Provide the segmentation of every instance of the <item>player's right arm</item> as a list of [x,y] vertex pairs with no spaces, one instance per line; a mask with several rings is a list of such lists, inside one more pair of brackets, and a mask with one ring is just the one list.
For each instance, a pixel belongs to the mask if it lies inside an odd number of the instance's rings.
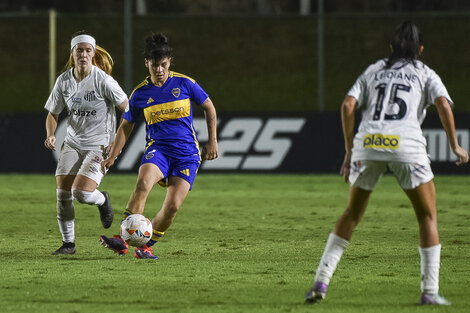
[[350,96],[346,96],[342,103],[341,110],[342,126],[344,139],[345,151],[345,156],[340,171],[340,175],[344,176],[345,182],[348,182],[350,167],[351,158],[353,143],[354,134],[355,114],[355,109],[357,101],[354,97]]
[[436,98],[435,103],[440,119],[447,136],[451,149],[458,159],[456,163],[458,165],[460,165],[468,162],[469,160],[468,152],[459,145],[457,140],[454,117],[451,106],[446,98],[441,96],[441,97]]
[[113,166],[115,161],[121,152],[132,132],[134,127],[134,123],[130,122],[123,118],[119,127],[117,131],[115,140],[110,152],[107,158],[102,162],[102,166],[105,170],[104,172],[112,166]]
[[44,143],[46,148],[55,151],[55,145],[56,141],[55,132],[57,128],[59,115],[57,114],[53,114],[49,112],[46,118],[46,139]]

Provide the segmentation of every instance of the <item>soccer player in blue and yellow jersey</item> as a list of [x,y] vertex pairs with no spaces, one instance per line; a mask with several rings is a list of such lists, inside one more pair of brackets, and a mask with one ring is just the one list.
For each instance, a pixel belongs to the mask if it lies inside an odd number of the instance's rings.
[[[128,202],[124,217],[134,214],[143,214],[146,200],[150,191],[156,183],[167,187],[166,196],[161,209],[152,220],[153,228],[153,236],[147,244],[141,247],[137,247],[134,254],[136,258],[144,258],[157,259],[151,248],[163,235],[172,223],[178,210],[191,189],[199,166],[202,159],[209,160],[217,158],[218,150],[216,135],[216,109],[207,94],[196,81],[189,77],[169,70],[172,61],[171,50],[166,37],[161,34],[153,34],[146,38],[145,53],[145,65],[148,69],[150,74],[143,82],[136,87],[130,98],[128,107],[125,111],[120,125],[117,132],[115,143],[110,152],[108,159],[102,162],[104,168],[111,167],[124,146],[132,131],[137,118],[143,115],[146,125],[146,137],[147,143],[140,167],[135,189]],[[204,111],[209,137],[209,141],[201,151],[193,124],[193,115],[192,108],[193,104],[201,107]],[[127,253],[128,245],[118,236],[110,238],[103,235],[99,238],[103,245],[121,255]]]

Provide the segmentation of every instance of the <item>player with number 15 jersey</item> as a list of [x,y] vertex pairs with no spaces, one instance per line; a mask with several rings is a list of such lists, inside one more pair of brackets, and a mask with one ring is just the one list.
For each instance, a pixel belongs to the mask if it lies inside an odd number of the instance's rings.
[[[453,153],[457,158],[457,165],[467,163],[469,159],[467,151],[460,146],[457,139],[451,100],[446,89],[437,74],[418,59],[424,50],[421,33],[418,26],[406,20],[397,27],[390,43],[391,52],[389,58],[378,61],[371,65],[362,73],[346,96],[341,106],[341,114],[344,139],[345,155],[340,172],[350,184],[349,199],[346,209],[335,225],[334,231],[330,235],[315,274],[313,287],[304,295],[307,303],[315,303],[325,298],[330,280],[343,253],[350,242],[353,232],[364,214],[371,194],[381,177],[388,172],[393,175],[410,200],[419,224],[419,243],[421,282],[420,286],[421,290],[420,304],[450,305],[450,302],[439,294],[439,269],[441,248],[436,217],[436,194],[431,166],[426,150],[426,141],[422,134],[421,127],[428,105],[435,105]],[[357,132],[354,136],[355,108],[362,108],[362,119]],[[386,205],[393,206],[393,202]]]
[[371,65],[363,72],[347,94],[358,100],[357,108],[362,108],[362,120],[358,131],[354,138],[352,162],[366,159],[371,160],[381,160],[405,162],[429,162],[426,151],[426,141],[422,134],[421,125],[425,117],[427,107],[433,104],[438,97],[444,97],[453,105],[452,101],[439,76],[431,69],[419,60],[412,62],[408,60],[399,60],[390,67],[386,66],[387,59],[382,59]]

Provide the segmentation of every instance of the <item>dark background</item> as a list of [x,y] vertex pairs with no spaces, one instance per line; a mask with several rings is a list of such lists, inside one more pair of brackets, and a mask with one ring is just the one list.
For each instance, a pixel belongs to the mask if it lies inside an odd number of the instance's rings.
[[[299,115],[308,117],[309,122],[299,134],[290,136],[294,144],[278,172],[337,173],[343,157],[339,112],[339,106],[347,91],[366,66],[378,59],[388,56],[390,40],[396,25],[405,20],[413,20],[423,31],[425,48],[422,60],[440,75],[455,103],[457,128],[468,129],[470,125],[468,95],[469,69],[470,1],[448,0],[325,0],[323,20],[324,42],[324,110],[318,110],[318,1],[312,0],[308,14],[300,14],[300,0],[131,0],[132,31],[132,71],[130,79],[134,87],[148,75],[141,55],[144,38],[152,32],[162,32],[167,35],[174,50],[172,69],[195,78],[209,94],[215,104],[222,122],[239,115],[261,117]],[[95,35],[98,44],[110,52],[115,62],[113,75],[123,87],[125,62],[124,31],[125,0],[83,0],[79,2],[58,0],[20,0],[14,1],[0,0],[0,144],[2,148],[0,172],[53,172],[55,161],[42,145],[45,135],[44,125],[45,113],[43,108],[49,94],[49,9],[57,10],[57,76],[61,73],[69,56],[70,40],[74,32],[84,29]],[[458,167],[449,162],[433,162],[433,169],[443,173],[467,173],[470,166]],[[441,128],[437,116],[432,109],[423,127]],[[145,10],[137,6],[145,3]]]
[[[142,81],[147,73],[142,56],[144,38],[152,32],[164,32],[169,38],[174,50],[173,69],[194,78],[207,90],[219,111],[318,111],[318,65],[316,0],[312,0],[310,15],[299,15],[299,1],[249,0],[230,1],[226,0],[167,0],[143,1],[147,7],[145,15],[138,15],[135,0],[132,3],[132,62],[131,89]],[[422,59],[440,75],[456,105],[456,111],[469,111],[470,107],[467,101],[470,57],[469,48],[470,22],[470,1],[424,1],[324,0],[324,107],[326,111],[337,111],[346,92],[366,66],[378,59],[388,56],[390,39],[396,25],[406,19],[411,19],[419,25],[424,35],[425,50]],[[124,1],[104,0],[61,1],[3,0],[0,4],[0,41],[2,45],[0,52],[0,110],[4,112],[41,111],[49,94],[48,67],[48,9],[57,9],[57,76],[61,71],[69,56],[69,46],[72,33],[84,29],[94,34],[98,43],[110,52],[115,62],[113,75],[123,86],[124,76]]]

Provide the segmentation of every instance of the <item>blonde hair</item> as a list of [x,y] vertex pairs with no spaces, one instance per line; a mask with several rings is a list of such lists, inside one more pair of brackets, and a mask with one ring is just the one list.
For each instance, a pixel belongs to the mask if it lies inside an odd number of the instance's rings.
[[[98,67],[104,71],[109,75],[111,75],[114,64],[114,62],[111,56],[105,49],[98,45],[96,45],[96,49],[95,54],[92,60],[92,64]],[[64,67],[64,71],[65,71],[75,66],[75,65],[72,53],[71,53],[67,62],[65,66]]]

